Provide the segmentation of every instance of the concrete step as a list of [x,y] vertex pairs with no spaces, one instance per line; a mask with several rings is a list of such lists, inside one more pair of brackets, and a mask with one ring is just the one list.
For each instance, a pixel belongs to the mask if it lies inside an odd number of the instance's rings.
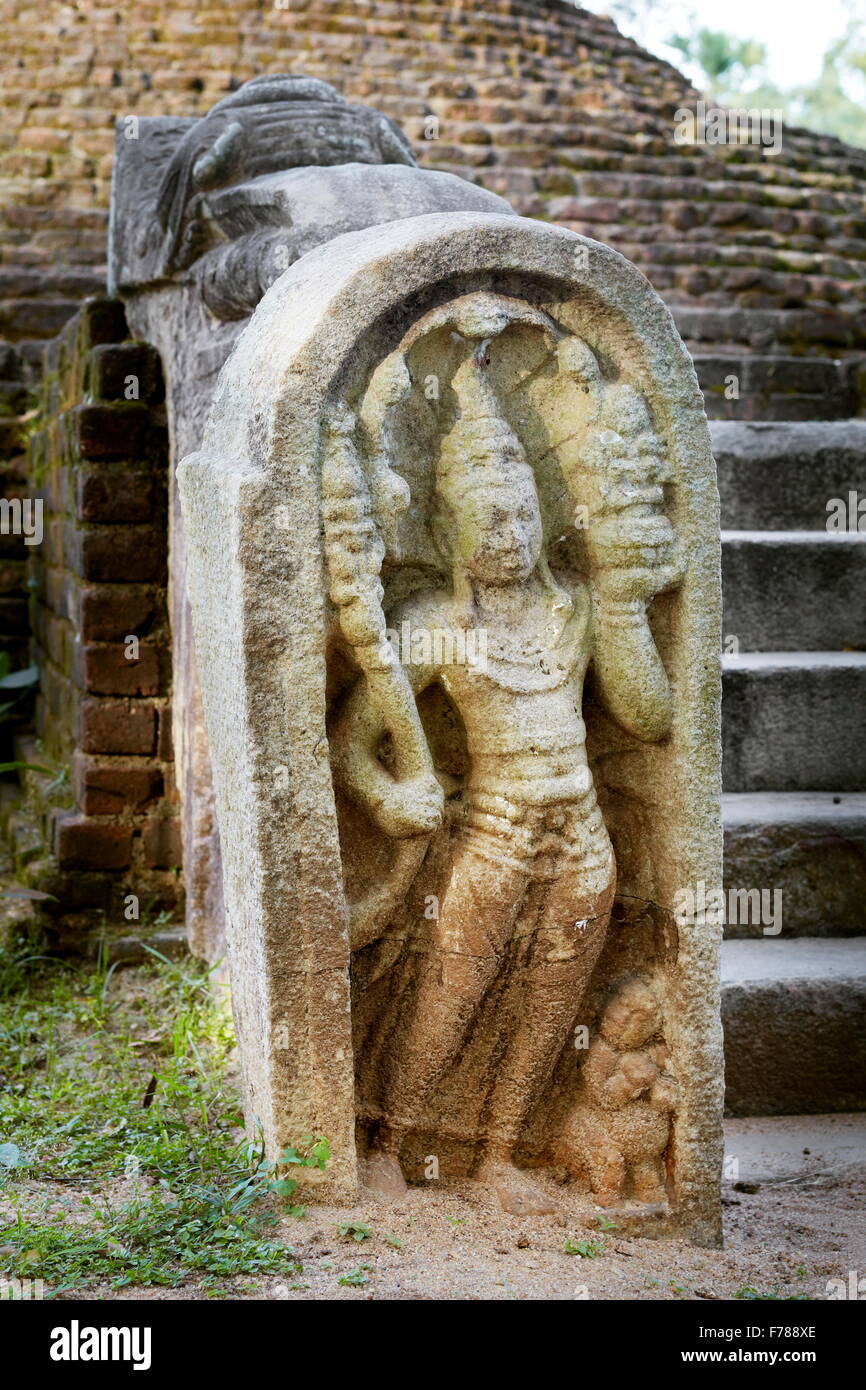
[[725,1037],[726,1111],[733,1116],[794,1115],[866,1109],[866,937],[839,940],[797,940],[725,941],[722,947],[722,1018]]
[[735,636],[741,652],[808,651],[866,649],[866,532],[780,531],[722,531],[722,566],[725,650],[729,650],[729,639]]
[[866,652],[791,652],[730,654],[723,657],[723,785],[726,792],[792,792],[799,791],[856,792],[866,786]]
[[747,530],[824,530],[828,517],[827,504],[830,499],[847,499],[851,490],[866,498],[866,418],[835,422],[781,423],[711,422],[711,435],[717,467],[723,527]]
[[764,938],[767,925],[773,929],[766,910],[759,916],[756,899],[750,899],[748,916],[739,906],[746,901],[730,894],[743,891],[763,893],[762,907],[773,907],[780,892],[782,937],[834,937],[866,934],[866,793],[762,793],[727,793],[723,798],[725,883],[729,908],[725,938]]

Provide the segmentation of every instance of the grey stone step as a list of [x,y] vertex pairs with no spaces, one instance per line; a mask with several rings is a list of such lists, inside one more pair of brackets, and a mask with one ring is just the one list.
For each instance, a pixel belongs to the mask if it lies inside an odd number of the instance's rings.
[[763,938],[769,914],[758,915],[756,899],[750,899],[748,915],[741,907],[745,900],[730,895],[742,890],[767,894],[761,906],[772,909],[780,892],[782,937],[831,937],[866,934],[866,793],[726,793],[722,800],[724,835],[725,883],[729,908],[725,934],[727,938]]
[[696,352],[693,359],[705,402],[706,413],[710,419],[741,421],[779,421],[840,420],[856,414],[858,407],[856,364],[850,360],[811,356],[760,355],[729,352]]
[[765,1116],[727,1119],[725,1123],[725,1182],[780,1182],[829,1176],[840,1177],[862,1166],[866,1157],[866,1112],[798,1116]]
[[803,308],[781,309],[777,307],[759,309],[737,305],[726,308],[673,303],[671,310],[681,336],[689,343],[691,352],[738,352],[741,344],[762,355],[786,354],[795,348],[801,352],[814,343],[824,349],[831,346],[860,355],[860,325],[857,314],[846,313],[838,308],[832,311]]
[[851,490],[866,498],[866,418],[838,422],[782,423],[711,422],[711,435],[717,467],[723,527],[753,530],[820,530],[826,528],[828,500],[836,498],[847,500]]
[[854,652],[795,652],[751,653],[723,657],[723,785],[726,792],[860,791],[866,784],[866,653]]
[[735,637],[742,652],[806,650],[866,649],[866,533],[828,533],[824,531],[737,531],[722,532],[722,565],[725,650],[730,650],[729,639]]
[[734,1116],[820,1113],[866,1109],[866,937],[839,940],[798,940],[724,941],[722,948],[722,1017],[725,1036],[726,1110]]

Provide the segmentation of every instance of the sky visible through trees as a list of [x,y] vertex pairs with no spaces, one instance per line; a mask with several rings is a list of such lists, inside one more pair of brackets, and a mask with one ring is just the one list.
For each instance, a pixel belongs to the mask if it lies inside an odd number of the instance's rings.
[[656,54],[674,63],[710,98],[725,106],[781,109],[786,123],[838,136],[849,143],[866,147],[866,0],[832,0],[799,12],[785,0],[679,0],[583,0],[586,8],[611,15],[622,31]]

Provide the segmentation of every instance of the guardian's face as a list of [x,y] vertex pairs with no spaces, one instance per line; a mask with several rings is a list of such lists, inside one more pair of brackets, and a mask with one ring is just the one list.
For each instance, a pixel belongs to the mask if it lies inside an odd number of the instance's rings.
[[454,557],[472,578],[486,584],[500,585],[524,582],[533,573],[541,554],[543,537],[539,503],[533,479],[528,469],[526,479],[475,487],[467,490],[453,507],[456,529]]

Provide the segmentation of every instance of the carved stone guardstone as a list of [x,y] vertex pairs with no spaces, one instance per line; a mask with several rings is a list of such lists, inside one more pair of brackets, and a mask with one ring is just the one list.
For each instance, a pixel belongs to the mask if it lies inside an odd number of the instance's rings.
[[354,1197],[360,1181],[396,1195],[408,1181],[471,1179],[485,1183],[511,1213],[613,1210],[620,1228],[683,1234],[704,1245],[718,1242],[722,1075],[717,927],[677,921],[683,890],[711,893],[721,882],[719,698],[720,601],[718,500],[705,416],[693,368],[664,305],[632,265],[609,248],[544,223],[458,211],[353,232],[310,252],[269,288],[221,374],[202,446],[177,470],[189,548],[188,580],[222,841],[230,971],[250,1127],[261,1127],[271,1156],[305,1135],[325,1135],[334,1155],[323,1180],[337,1198]]
[[[350,104],[328,83],[298,74],[253,78],[199,119],[122,117],[117,128],[109,239],[109,291],[123,297],[131,333],[159,349],[165,374],[171,451],[174,462],[198,447],[220,369],[265,289],[307,250],[347,231],[424,212],[477,208],[513,216],[509,203],[455,176],[417,168],[409,142],[391,120],[371,108]],[[186,543],[175,487],[169,493],[169,599],[173,656],[172,727],[180,805],[188,940],[194,953],[214,962],[224,950],[219,838],[214,819],[210,759],[204,729],[185,583]]]

